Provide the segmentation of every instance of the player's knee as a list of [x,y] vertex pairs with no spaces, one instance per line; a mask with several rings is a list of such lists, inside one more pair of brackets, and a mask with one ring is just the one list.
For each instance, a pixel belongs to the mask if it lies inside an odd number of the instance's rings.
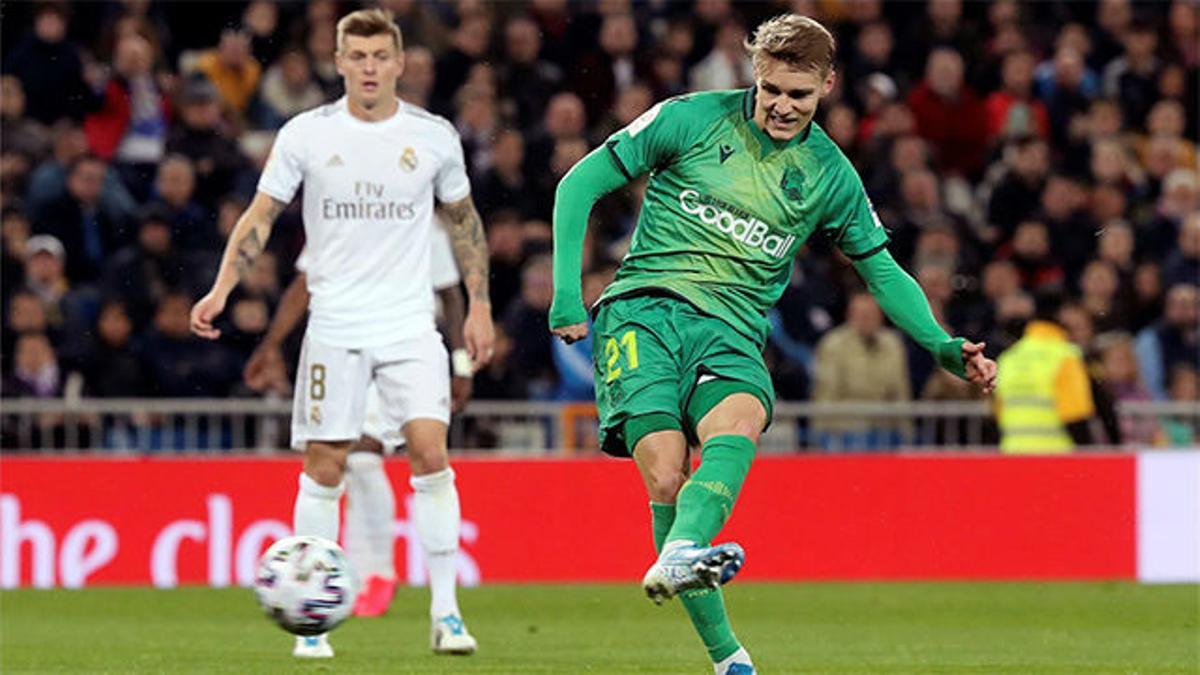
[[648,496],[652,502],[668,504],[674,503],[679,492],[686,480],[686,476],[678,467],[670,466],[662,466],[651,469],[646,475],[646,480]]
[[435,444],[418,446],[410,443],[408,449],[411,470],[414,475],[424,475],[444,470],[449,467],[448,454],[445,447]]
[[331,487],[339,485],[342,481],[345,474],[346,450],[322,445],[314,445],[309,447],[305,456],[304,473],[320,485]]

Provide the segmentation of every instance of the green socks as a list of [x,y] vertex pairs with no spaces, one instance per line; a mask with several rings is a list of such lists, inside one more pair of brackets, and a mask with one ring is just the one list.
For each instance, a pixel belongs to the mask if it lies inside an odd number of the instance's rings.
[[[680,595],[680,599],[695,628],[705,645],[711,659],[715,663],[729,657],[741,647],[731,629],[720,589],[710,590],[706,589],[686,592]],[[676,507],[669,504],[651,503],[653,536],[656,552],[660,550],[675,519]]]
[[687,540],[701,546],[707,546],[723,527],[731,513],[754,456],[756,446],[749,438],[737,435],[724,435],[711,438],[704,444],[701,464],[693,476],[682,486],[677,499],[677,517],[667,536],[666,541]]

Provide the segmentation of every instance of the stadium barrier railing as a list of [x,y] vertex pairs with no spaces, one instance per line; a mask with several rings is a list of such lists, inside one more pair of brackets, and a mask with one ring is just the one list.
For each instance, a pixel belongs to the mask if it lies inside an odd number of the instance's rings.
[[[206,453],[271,454],[288,448],[291,402],[281,397],[234,399],[97,399],[93,398],[9,399],[0,400],[0,446],[7,452],[90,452],[106,454]],[[986,450],[994,447],[998,438],[991,407],[983,401],[913,401],[909,402],[780,402],[775,408],[773,422],[759,444],[763,453],[890,451],[902,449]],[[569,455],[595,452],[597,432],[595,404],[587,402],[494,401],[473,401],[451,424],[450,445],[457,450],[498,452],[508,455]],[[1200,406],[1185,402],[1130,401],[1118,404],[1118,416],[1127,426],[1162,439],[1183,434],[1191,445],[1200,433]],[[1126,444],[1155,445],[1155,438],[1124,439]]]

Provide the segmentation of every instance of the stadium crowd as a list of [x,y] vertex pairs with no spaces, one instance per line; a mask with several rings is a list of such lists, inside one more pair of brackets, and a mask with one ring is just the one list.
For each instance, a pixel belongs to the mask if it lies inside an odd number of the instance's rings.
[[[562,345],[546,329],[552,290],[550,217],[556,183],[575,162],[658,101],[687,91],[751,87],[754,76],[741,42],[760,20],[786,10],[811,15],[832,26],[839,42],[837,87],[818,112],[818,121],[853,161],[892,239],[892,253],[919,281],[949,332],[985,340],[993,357],[1017,339],[1039,292],[1060,291],[1068,298],[1058,318],[1088,355],[1099,395],[1108,400],[1197,400],[1200,363],[1200,182],[1197,177],[1197,69],[1200,64],[1200,6],[1189,0],[1145,4],[934,0],[922,4],[843,0],[748,3],[531,0],[516,2],[386,0],[404,32],[407,62],[402,97],[450,119],[463,139],[474,196],[487,230],[498,338],[495,361],[476,377],[475,398],[588,400],[591,396],[590,342]],[[275,131],[292,115],[342,95],[333,62],[336,18],[355,3],[162,3],[123,2],[5,6],[2,96],[3,396],[188,397],[251,396],[241,381],[241,367],[265,331],[304,241],[297,203],[281,218],[265,254],[229,303],[221,342],[202,341],[188,334],[188,307],[208,287],[224,239],[253,193]],[[777,311],[767,353],[781,400],[953,400],[973,397],[970,387],[936,368],[928,355],[886,324],[850,268],[824,241],[812,240]],[[585,295],[594,300],[614,273],[636,221],[639,184],[602,200],[595,210],[586,255]],[[1127,425],[1120,440],[1133,443],[1194,442],[1195,430]]]

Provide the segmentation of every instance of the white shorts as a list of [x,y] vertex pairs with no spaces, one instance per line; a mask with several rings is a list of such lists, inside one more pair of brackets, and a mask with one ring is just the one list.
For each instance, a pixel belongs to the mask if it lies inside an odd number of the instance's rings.
[[409,421],[415,419],[433,419],[448,424],[450,417],[450,389],[448,356],[439,332],[432,330],[383,347],[366,349],[349,349],[324,345],[305,335],[297,371],[291,430],[293,449],[304,450],[309,441],[355,441],[364,431],[369,388],[373,384],[378,393],[383,429],[394,429],[397,433]]
[[368,436],[378,441],[383,445],[385,452],[390,454],[405,443],[402,431],[403,423],[398,421],[382,403],[377,386],[373,381],[368,388],[362,435]]

